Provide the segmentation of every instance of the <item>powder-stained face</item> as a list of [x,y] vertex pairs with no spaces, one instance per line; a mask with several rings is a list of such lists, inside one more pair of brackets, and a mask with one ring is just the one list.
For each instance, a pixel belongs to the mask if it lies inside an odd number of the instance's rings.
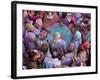
[[74,48],[74,43],[70,43],[69,47],[69,51],[70,49],[72,51]]
[[74,24],[69,24],[68,28],[69,27],[72,31],[72,28],[74,28]]
[[53,13],[51,12],[49,12],[46,17],[48,18],[46,19],[53,19],[54,17]]
[[41,35],[42,38],[46,38],[48,34],[46,31],[42,31],[40,35]]
[[31,53],[32,57],[32,60],[35,61],[36,61],[41,57],[40,52],[41,51],[39,51]]
[[36,38],[35,34],[31,32],[30,32],[28,37],[30,41],[34,41]]
[[55,51],[53,53],[54,56],[57,56],[58,53]]
[[71,29],[73,36],[76,32],[76,29],[74,28]]
[[35,61],[41,57],[40,54],[37,54],[33,57],[31,58]]

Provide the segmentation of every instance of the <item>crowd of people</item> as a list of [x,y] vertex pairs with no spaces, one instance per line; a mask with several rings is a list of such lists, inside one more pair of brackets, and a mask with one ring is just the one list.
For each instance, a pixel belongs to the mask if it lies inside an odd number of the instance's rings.
[[23,65],[22,63],[23,69],[30,69],[51,68],[59,68],[70,67],[87,66],[91,66],[91,14],[89,13],[85,13],[67,12],[60,12],[42,11],[24,10],[23,11],[23,24],[22,28],[23,36],[23,42],[22,40],[23,46]]

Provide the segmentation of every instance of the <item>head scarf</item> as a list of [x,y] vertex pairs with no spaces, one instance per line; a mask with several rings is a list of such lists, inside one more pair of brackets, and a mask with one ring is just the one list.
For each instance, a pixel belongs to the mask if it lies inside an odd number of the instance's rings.
[[26,27],[28,31],[33,31],[34,27],[32,24],[31,20],[30,22],[26,24]]

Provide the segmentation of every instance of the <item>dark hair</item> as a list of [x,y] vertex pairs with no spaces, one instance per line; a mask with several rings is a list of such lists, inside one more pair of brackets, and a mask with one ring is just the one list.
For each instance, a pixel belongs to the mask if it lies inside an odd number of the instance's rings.
[[28,52],[28,57],[31,58],[35,56],[37,54],[33,51],[31,50],[29,51]]
[[66,18],[67,13],[66,12],[62,12],[62,18]]
[[41,52],[42,50],[45,54],[48,50],[49,46],[46,42],[45,44],[42,44],[41,48]]

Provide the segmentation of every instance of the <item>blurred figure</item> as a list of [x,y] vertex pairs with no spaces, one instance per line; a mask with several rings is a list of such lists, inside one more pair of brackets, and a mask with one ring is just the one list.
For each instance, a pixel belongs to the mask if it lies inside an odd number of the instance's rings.
[[38,17],[36,14],[36,12],[32,10],[28,10],[28,14],[29,20],[32,20],[33,22],[33,26],[35,22]]
[[[88,64],[86,63],[89,59],[90,55],[89,49],[90,47],[90,45],[89,41],[87,41],[83,43],[81,47],[81,50],[78,56],[79,56],[81,62],[81,66],[86,66]],[[89,62],[90,62],[90,61],[89,60]]]
[[72,41],[75,45],[75,48],[77,48],[77,50],[82,43],[82,37],[81,33],[77,30],[76,29],[75,27],[71,29],[72,35]]
[[29,50],[27,54],[28,54],[28,60],[26,65],[27,69],[38,68],[42,68],[42,65],[41,65],[43,58],[43,56],[40,51],[36,50]]
[[[55,32],[54,39],[51,43],[50,45],[51,47],[52,55],[54,58],[58,58],[61,59],[61,58],[65,53],[66,49],[66,45],[64,40],[61,39],[61,36],[59,32]],[[56,55],[56,53],[57,53],[57,54]]]
[[83,18],[82,17],[81,13],[75,13],[76,22],[74,23],[78,26],[79,26]]
[[25,39],[24,44],[27,52],[27,50],[33,50],[37,48],[36,43],[36,37],[34,33],[30,32],[29,31]]
[[39,37],[37,39],[37,45],[39,50],[41,50],[43,44],[48,44],[48,39],[47,38],[48,32],[46,30],[42,30],[40,33]]
[[73,63],[73,58],[77,57],[76,56],[77,50],[76,52],[74,43],[70,43],[70,44],[67,51],[63,57],[62,56],[61,62],[62,60],[62,65],[71,67]]

